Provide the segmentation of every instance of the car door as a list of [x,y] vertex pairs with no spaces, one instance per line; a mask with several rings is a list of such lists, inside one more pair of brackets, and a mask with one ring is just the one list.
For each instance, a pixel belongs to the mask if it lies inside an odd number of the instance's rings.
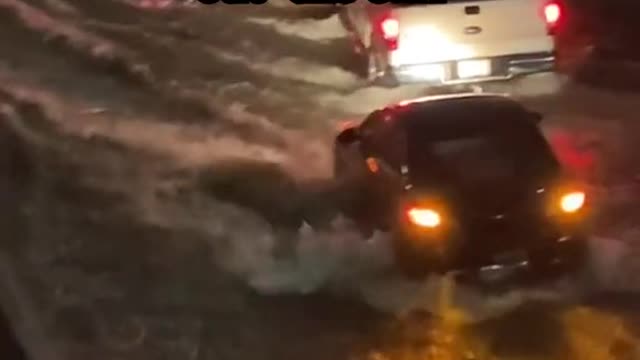
[[399,202],[406,184],[403,174],[403,169],[406,165],[407,138],[404,129],[398,126],[390,128],[384,137],[380,141],[376,158],[379,164],[380,174],[377,184],[378,198],[381,204],[383,214],[382,217],[384,223],[389,226],[395,217],[398,210]]
[[382,111],[375,111],[367,117],[360,127],[359,132],[361,141],[360,150],[363,162],[366,170],[359,190],[362,194],[361,198],[362,212],[371,221],[378,223],[381,213],[381,190],[383,182],[384,173],[386,169],[381,171],[380,166],[379,152],[380,140],[386,132],[386,126]]
[[406,158],[406,137],[403,129],[392,122],[388,122],[383,120],[377,124],[375,130],[365,139],[365,156],[370,168],[368,184],[370,197],[378,224],[385,229],[389,226],[397,207],[397,201],[403,189],[403,181],[401,170]]

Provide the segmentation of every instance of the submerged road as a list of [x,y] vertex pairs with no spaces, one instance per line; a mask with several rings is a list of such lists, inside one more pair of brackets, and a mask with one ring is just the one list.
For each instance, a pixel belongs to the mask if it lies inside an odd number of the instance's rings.
[[323,7],[296,7],[274,0],[265,6],[175,6],[154,10],[115,0],[0,0],[0,106],[2,153],[3,235],[2,300],[24,343],[41,359],[213,359],[217,360],[360,359],[637,359],[640,313],[637,300],[638,208],[632,180],[639,172],[637,106],[640,95],[586,87],[548,74],[499,86],[547,115],[544,127],[558,149],[596,138],[597,148],[583,158],[566,159],[591,178],[607,210],[593,243],[597,294],[584,301],[572,300],[563,286],[489,297],[439,279],[420,285],[401,280],[391,269],[385,233],[363,240],[346,219],[341,219],[332,203],[339,194],[331,187],[331,145],[338,122],[356,118],[377,106],[430,92],[419,85],[388,89],[365,87],[357,76],[336,16]]

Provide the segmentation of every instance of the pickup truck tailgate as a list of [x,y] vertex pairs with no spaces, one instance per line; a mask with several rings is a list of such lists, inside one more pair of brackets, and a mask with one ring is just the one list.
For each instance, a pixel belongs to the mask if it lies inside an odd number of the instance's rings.
[[553,51],[553,41],[548,34],[542,11],[543,3],[539,0],[481,0],[477,1],[459,0],[451,0],[446,4],[410,5],[398,5],[393,8],[393,15],[399,22],[400,32],[398,46],[393,62],[397,64],[412,64],[498,56]]

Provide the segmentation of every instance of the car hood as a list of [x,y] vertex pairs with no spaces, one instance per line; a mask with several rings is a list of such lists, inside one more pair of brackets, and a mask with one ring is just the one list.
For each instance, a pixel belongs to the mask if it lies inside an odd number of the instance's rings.
[[527,179],[516,181],[497,181],[482,183],[476,183],[471,186],[462,186],[458,184],[450,183],[438,185],[417,179],[412,182],[414,197],[420,197],[422,193],[428,190],[431,193],[441,194],[457,213],[468,218],[503,216],[515,213],[526,213],[537,212],[543,202],[544,194],[538,190],[547,186],[546,181]]
[[497,215],[504,215],[518,210],[518,212],[529,209],[537,203],[536,186],[530,183],[514,184],[498,183],[492,184],[478,184],[474,188],[466,189],[458,189],[456,196],[456,200],[466,208],[470,213],[481,216],[486,215],[492,216]]

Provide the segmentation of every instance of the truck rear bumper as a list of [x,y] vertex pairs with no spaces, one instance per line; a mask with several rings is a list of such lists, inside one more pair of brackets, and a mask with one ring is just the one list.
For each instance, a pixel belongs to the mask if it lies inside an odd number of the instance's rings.
[[[549,72],[554,70],[555,58],[554,54],[550,52],[538,52],[536,53],[530,53],[495,57],[486,59],[467,59],[463,61],[452,61],[422,64],[394,66],[390,69],[391,73],[399,83],[424,83],[436,86],[454,85],[463,84],[469,84],[492,81],[502,81],[511,79],[515,77],[542,72]],[[463,76],[459,73],[460,63],[470,60],[472,61],[477,60],[488,61],[490,69],[488,73],[475,76]]]

